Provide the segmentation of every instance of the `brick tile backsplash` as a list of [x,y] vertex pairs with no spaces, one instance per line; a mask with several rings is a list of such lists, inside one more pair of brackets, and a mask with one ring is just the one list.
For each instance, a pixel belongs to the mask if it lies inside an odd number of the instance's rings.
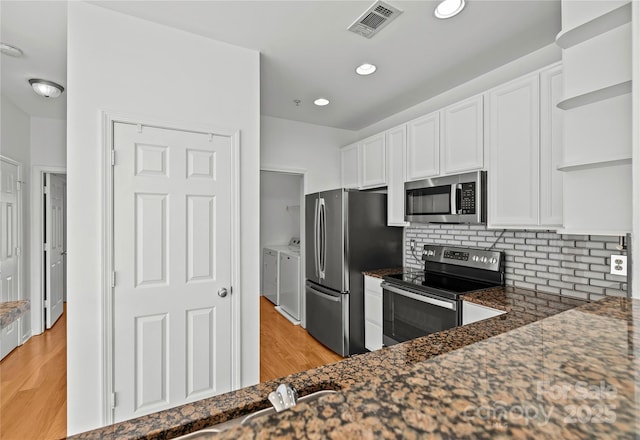
[[[420,259],[423,244],[440,244],[484,248],[488,248],[495,242],[494,249],[505,251],[505,284],[539,291],[593,300],[599,299],[605,296],[627,296],[627,278],[609,274],[610,255],[621,252],[616,249],[618,237],[605,236],[563,235],[548,231],[505,231],[500,239],[501,230],[487,230],[485,226],[473,225],[413,224],[405,228],[405,266],[417,269],[423,269],[423,263]],[[410,248],[411,239],[416,240],[417,246],[414,256]]]

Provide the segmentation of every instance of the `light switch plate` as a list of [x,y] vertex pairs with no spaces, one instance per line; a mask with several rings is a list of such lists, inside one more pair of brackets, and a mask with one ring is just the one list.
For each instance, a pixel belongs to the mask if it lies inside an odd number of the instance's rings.
[[616,275],[627,276],[627,255],[611,255],[610,269],[610,273]]

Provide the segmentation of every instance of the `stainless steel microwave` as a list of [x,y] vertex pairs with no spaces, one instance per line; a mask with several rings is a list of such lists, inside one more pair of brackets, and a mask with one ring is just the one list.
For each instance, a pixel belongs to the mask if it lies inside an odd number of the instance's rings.
[[447,223],[480,224],[486,223],[486,171],[468,173],[427,179],[405,183],[405,221],[423,223]]

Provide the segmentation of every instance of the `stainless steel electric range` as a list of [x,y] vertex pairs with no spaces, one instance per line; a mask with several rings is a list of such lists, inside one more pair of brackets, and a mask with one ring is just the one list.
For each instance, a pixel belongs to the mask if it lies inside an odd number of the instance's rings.
[[462,324],[462,296],[467,293],[504,285],[504,253],[499,251],[471,248],[433,245],[425,245],[421,258],[425,263],[424,270],[385,276],[382,284],[383,292],[383,345],[388,346],[458,326]]

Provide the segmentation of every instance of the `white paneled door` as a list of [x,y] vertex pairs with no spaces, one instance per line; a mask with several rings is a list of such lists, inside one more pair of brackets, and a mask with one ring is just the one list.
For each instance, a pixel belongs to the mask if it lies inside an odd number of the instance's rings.
[[[0,272],[1,276],[0,285],[0,302],[16,301],[20,299],[19,233],[20,223],[20,193],[18,189],[20,184],[20,166],[12,161],[0,157]],[[4,328],[0,329],[0,360],[19,344],[19,322],[14,322]]]
[[47,329],[51,328],[63,313],[64,295],[64,211],[63,203],[64,193],[64,178],[58,175],[47,173],[45,177],[45,273],[45,311]]
[[230,137],[119,123],[114,123],[114,261],[114,383],[115,399],[114,422],[122,421],[231,390],[231,298],[227,293],[231,284],[231,246],[232,142]]

